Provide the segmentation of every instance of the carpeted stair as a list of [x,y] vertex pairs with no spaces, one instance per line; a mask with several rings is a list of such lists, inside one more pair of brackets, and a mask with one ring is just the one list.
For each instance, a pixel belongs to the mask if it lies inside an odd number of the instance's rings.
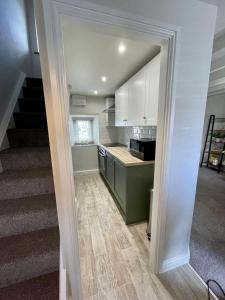
[[23,96],[18,99],[20,111],[13,114],[15,127],[7,131],[10,148],[0,152],[0,160],[3,172],[0,175],[0,300],[37,300],[56,300],[59,296],[59,282],[58,278],[59,260],[59,237],[58,224],[50,155],[49,146],[42,80],[38,79],[26,78],[26,84],[23,88]]

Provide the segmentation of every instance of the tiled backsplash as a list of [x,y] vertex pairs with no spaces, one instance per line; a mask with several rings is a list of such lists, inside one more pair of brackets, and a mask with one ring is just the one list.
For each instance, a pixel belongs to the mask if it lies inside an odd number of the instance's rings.
[[156,137],[156,128],[158,127],[154,126],[150,126],[146,127],[132,127],[132,135],[135,139],[146,138],[155,139]]
[[155,126],[150,126],[146,127],[146,126],[144,127],[122,127],[118,128],[118,141],[119,143],[127,145],[129,142],[131,138],[139,139],[144,138],[156,139],[156,131],[157,127]]

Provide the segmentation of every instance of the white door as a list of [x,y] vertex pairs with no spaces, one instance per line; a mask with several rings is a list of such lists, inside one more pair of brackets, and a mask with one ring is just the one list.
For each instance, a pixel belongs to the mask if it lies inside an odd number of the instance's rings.
[[146,92],[145,109],[146,124],[144,125],[157,126],[158,101],[159,91],[159,87],[160,67],[160,55],[157,55],[155,58],[146,65]]
[[129,95],[128,106],[128,125],[133,126],[139,126],[144,125],[145,117],[144,109],[145,103],[145,94],[146,90],[145,79],[145,68],[143,68],[131,78],[128,82]]
[[127,126],[128,116],[128,87],[127,83],[126,83],[116,91],[115,96],[115,122],[116,126]]

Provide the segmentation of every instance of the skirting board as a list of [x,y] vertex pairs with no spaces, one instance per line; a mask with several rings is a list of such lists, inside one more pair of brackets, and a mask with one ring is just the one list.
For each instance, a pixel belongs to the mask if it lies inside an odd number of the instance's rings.
[[90,170],[86,170],[78,171],[74,171],[74,176],[77,175],[75,176],[80,175],[86,175],[99,173],[99,169],[92,169]]
[[[205,287],[208,289],[206,282],[205,282],[195,270],[189,263],[188,265],[190,268],[195,274]],[[220,300],[218,298],[211,289],[209,289],[210,293],[214,298],[216,300]]]
[[7,107],[4,115],[2,120],[0,124],[0,148],[2,144],[2,143],[9,125],[9,123],[11,118],[16,104],[22,87],[26,76],[25,77],[25,73],[21,72],[19,76],[18,80],[14,88]]
[[164,261],[162,264],[160,269],[160,273],[163,273],[174,269],[189,263],[190,257],[190,253],[188,253],[188,254],[175,257]]

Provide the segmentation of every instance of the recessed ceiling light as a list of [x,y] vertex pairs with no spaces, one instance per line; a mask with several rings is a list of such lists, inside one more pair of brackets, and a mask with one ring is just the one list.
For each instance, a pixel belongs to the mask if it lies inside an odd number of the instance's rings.
[[120,54],[124,54],[126,51],[126,45],[125,44],[121,42],[118,47],[118,51]]
[[97,89],[96,91],[95,89],[94,94],[97,95],[98,93]]
[[101,78],[102,82],[106,82],[107,81],[107,77],[106,76],[102,76]]

